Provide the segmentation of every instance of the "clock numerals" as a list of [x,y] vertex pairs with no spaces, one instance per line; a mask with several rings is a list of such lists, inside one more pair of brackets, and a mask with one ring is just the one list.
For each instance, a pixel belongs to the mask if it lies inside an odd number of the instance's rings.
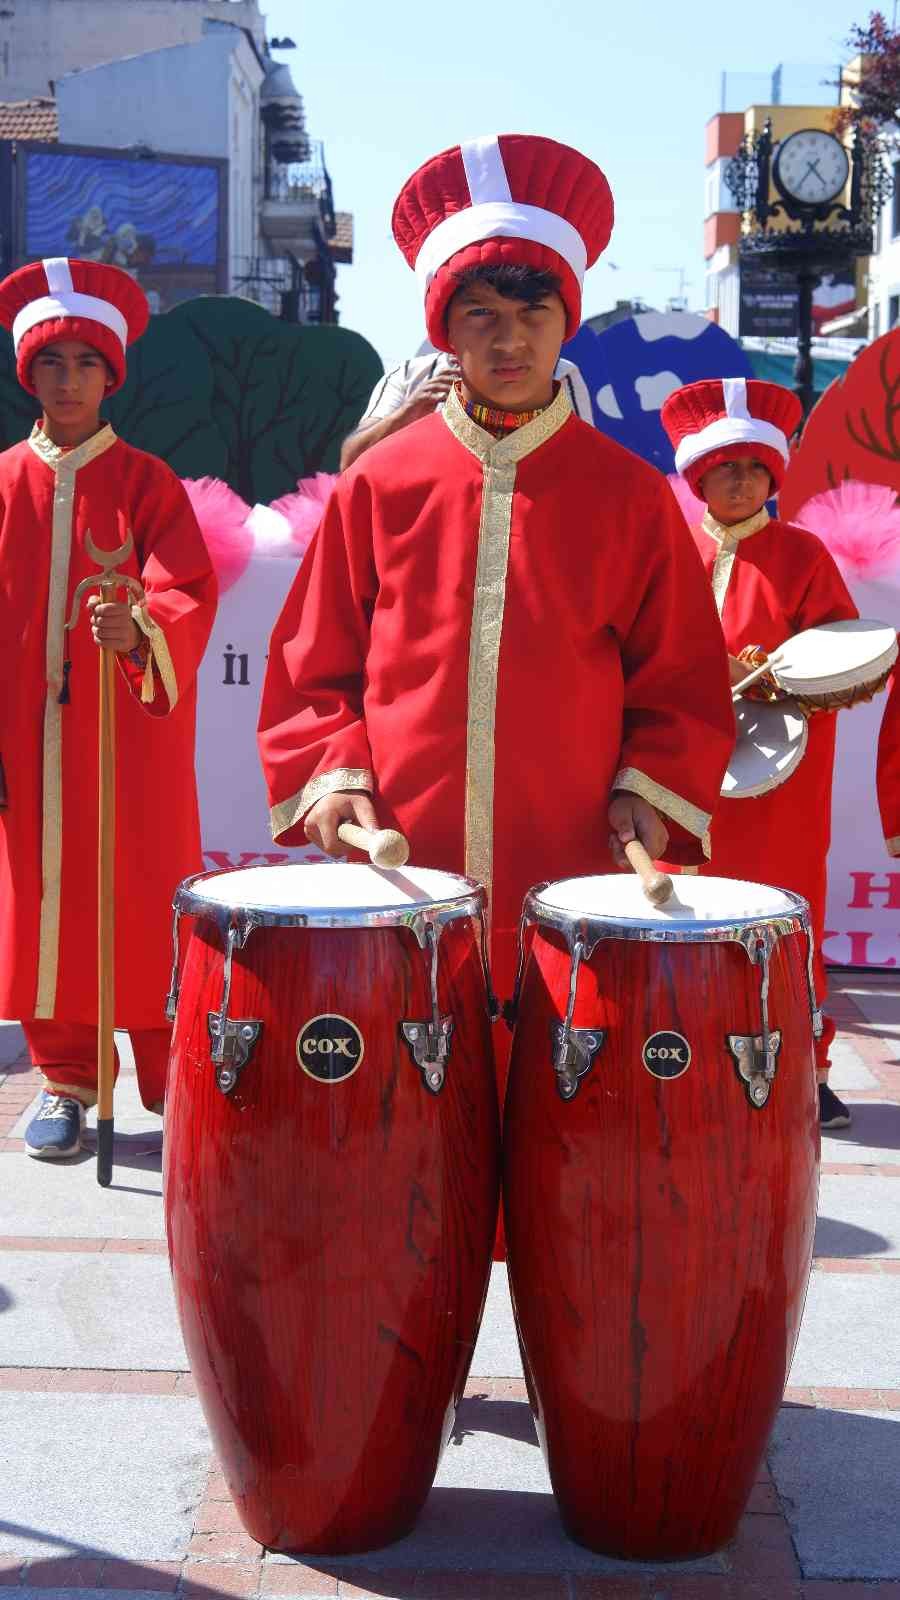
[[776,158],[774,174],[778,186],[786,196],[801,203],[811,205],[826,204],[834,200],[845,187],[849,173],[849,161],[846,151],[838,139],[823,130],[803,130],[782,140]]

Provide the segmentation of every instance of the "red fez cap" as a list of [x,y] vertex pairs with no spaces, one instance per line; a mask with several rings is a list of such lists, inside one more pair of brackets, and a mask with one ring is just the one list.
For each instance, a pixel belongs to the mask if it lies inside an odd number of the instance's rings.
[[480,265],[526,265],[558,276],[567,318],[566,338],[576,333],[581,319],[581,286],[586,269],[593,265],[609,241],[613,223],[613,201],[608,182],[597,165],[577,151],[546,137],[510,134],[468,140],[431,158],[407,180],[393,208],[393,234],[409,265],[415,269],[424,295],[427,332],[435,347],[448,350],[445,315],[460,272]]
[[79,340],[96,348],[114,373],[113,390],[120,388],[126,375],[125,348],[144,333],[150,316],[146,295],[134,278],[120,268],[104,263],[63,257],[46,259],[19,268],[0,283],[0,324],[11,329],[16,353],[18,380],[27,391],[34,393],[29,370],[35,356],[44,346],[63,339]]
[[757,457],[768,469],[776,489],[781,486],[789,456],[789,440],[802,420],[802,407],[797,397],[783,386],[757,379],[729,378],[705,380],[681,387],[669,396],[661,408],[661,420],[675,451],[675,466],[696,494],[702,477],[714,466],[737,455]]

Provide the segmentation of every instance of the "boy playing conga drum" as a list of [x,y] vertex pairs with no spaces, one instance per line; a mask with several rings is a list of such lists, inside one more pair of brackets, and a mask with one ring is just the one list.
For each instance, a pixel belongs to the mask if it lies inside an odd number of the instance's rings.
[[489,887],[492,915],[492,953],[498,992],[510,993],[524,893],[539,879],[607,871],[636,834],[652,854],[697,863],[734,734],[725,653],[703,571],[667,485],[657,472],[577,418],[553,376],[563,340],[580,325],[582,275],[607,244],[613,205],[604,175],[588,158],[547,138],[508,135],[471,141],[432,158],[407,181],[393,210],[394,236],[424,291],[427,332],[435,347],[455,354],[462,374],[441,409],[373,447],[342,476],[274,630],[261,708],[260,741],[275,837],[283,844],[311,841],[338,855],[340,821],[396,826],[410,837],[415,863],[470,874]]
[[[729,653],[732,682],[739,681],[788,638],[813,626],[858,616],[834,559],[814,533],[771,519],[764,503],[780,487],[788,458],[789,440],[801,422],[800,400],[784,387],[759,380],[704,380],[678,389],[664,403],[661,418],[676,452],[676,468],[708,509],[692,536],[707,570]],[[816,944],[816,981],[820,1003],[828,983],[821,951],[824,928],[836,714],[821,711],[810,718],[807,750],[794,773],[782,784],[755,798],[720,801],[712,818],[712,862],[699,868],[723,876],[765,882],[797,892],[809,901]],[[828,1129],[850,1125],[850,1111],[828,1086],[829,1049],[836,1028],[829,1017],[816,1048],[821,1126]]]

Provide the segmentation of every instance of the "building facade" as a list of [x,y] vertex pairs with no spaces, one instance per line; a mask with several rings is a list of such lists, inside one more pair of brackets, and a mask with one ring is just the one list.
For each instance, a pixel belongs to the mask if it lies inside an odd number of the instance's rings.
[[[33,161],[34,147],[14,146],[36,136],[65,148],[75,169],[77,152],[93,153],[96,166],[95,193],[84,192],[68,226],[78,238],[86,214],[103,213],[109,241],[105,258],[131,267],[126,246],[139,235],[152,245],[157,282],[168,282],[175,299],[190,292],[191,272],[187,265],[180,284],[175,271],[179,249],[188,263],[192,246],[188,217],[178,239],[164,218],[158,227],[125,215],[120,193],[105,206],[103,150],[146,161],[172,162],[169,186],[161,179],[156,189],[185,205],[192,185],[176,186],[176,160],[221,163],[226,178],[216,201],[220,214],[214,287],[250,298],[293,321],[336,321],[336,264],[352,262],[352,217],[336,213],[322,145],[307,135],[303,103],[288,66],[271,54],[256,0],[67,0],[5,0],[0,13],[0,84],[5,90],[0,112],[0,136],[14,143],[11,186],[26,159]],[[12,236],[27,207],[21,192],[11,194]],[[32,254],[27,238],[19,238],[17,259]],[[139,277],[141,253],[134,250],[134,269]]]

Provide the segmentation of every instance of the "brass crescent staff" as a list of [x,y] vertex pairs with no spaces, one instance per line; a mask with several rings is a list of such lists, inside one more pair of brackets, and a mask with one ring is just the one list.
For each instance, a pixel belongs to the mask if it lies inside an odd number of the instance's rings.
[[[97,1182],[108,1187],[112,1178],[114,1118],[113,1111],[114,1074],[115,977],[114,966],[115,910],[115,763],[116,741],[115,697],[115,650],[108,646],[99,646],[99,706],[98,733],[99,751],[98,862],[98,1065]],[[80,582],[76,588],[67,628],[74,628],[83,594],[99,587],[102,604],[115,599],[116,591],[122,587],[142,601],[144,592],[136,579],[115,569],[132,553],[134,546],[130,530],[122,546],[111,551],[100,550],[86,532],[85,549],[101,570]]]

